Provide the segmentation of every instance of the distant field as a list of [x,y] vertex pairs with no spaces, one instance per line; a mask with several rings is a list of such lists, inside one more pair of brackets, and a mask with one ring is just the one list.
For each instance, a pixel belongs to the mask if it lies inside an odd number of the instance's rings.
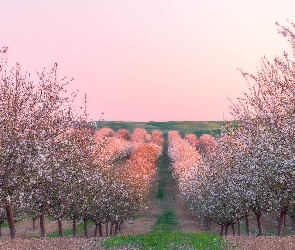
[[178,130],[182,135],[189,133],[195,133],[198,137],[204,134],[210,134],[214,136],[220,135],[221,131],[220,128],[226,124],[222,121],[180,121],[158,122],[151,121],[149,122],[135,122],[113,121],[101,121],[99,122],[95,122],[99,128],[106,127],[113,129],[115,131],[122,128],[128,129],[131,133],[136,128],[142,128],[146,129],[149,133],[153,130],[157,129],[161,130],[165,137],[167,137],[167,133],[171,130]]

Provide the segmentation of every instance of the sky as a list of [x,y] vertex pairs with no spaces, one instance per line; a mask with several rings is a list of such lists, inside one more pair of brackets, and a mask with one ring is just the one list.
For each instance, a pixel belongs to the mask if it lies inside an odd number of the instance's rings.
[[85,93],[87,98],[87,110],[90,120],[98,120],[104,112],[102,119],[110,121],[216,121],[230,118],[229,112],[230,100],[234,102],[247,90],[246,82],[237,68],[255,74],[263,56],[272,60],[275,55],[281,56],[284,51],[290,51],[290,46],[286,39],[277,33],[276,22],[286,26],[290,25],[287,20],[294,21],[295,0],[210,0],[86,0],[0,0],[0,47],[9,46],[7,54],[9,64],[14,65],[18,62],[23,70],[35,73],[45,68],[49,71],[54,64],[58,63],[58,77],[74,78],[69,87],[70,90],[79,90],[77,105],[82,105]]

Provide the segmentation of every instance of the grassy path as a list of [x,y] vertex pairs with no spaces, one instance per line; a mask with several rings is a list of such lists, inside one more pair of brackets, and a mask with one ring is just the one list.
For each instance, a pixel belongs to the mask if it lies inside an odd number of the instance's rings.
[[177,185],[174,180],[170,169],[170,159],[167,153],[167,142],[165,142],[163,149],[163,156],[160,158],[158,166],[158,187],[156,197],[157,202],[159,207],[162,212],[158,217],[157,222],[149,233],[141,235],[127,235],[110,238],[103,242],[103,246],[106,248],[120,247],[120,249],[166,250],[191,250],[196,249],[200,250],[204,249],[217,250],[222,249],[224,240],[218,235],[206,233],[185,233],[180,231],[180,227],[175,210],[175,202],[178,200],[176,196]]
[[163,155],[159,161],[158,170],[158,189],[156,198],[157,198],[159,206],[163,214],[159,216],[156,224],[153,229],[153,231],[166,232],[179,231],[178,223],[173,204],[174,204],[176,199],[174,190],[176,184],[172,176],[170,168],[169,169],[170,163],[170,159],[167,153],[167,144],[165,141],[163,148]]

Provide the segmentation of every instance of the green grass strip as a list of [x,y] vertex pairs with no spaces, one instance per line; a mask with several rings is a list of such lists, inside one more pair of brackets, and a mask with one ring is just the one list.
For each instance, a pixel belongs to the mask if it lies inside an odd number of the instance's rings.
[[164,207],[163,209],[163,213],[160,217],[159,215],[157,222],[153,228],[153,231],[158,232],[162,232],[177,231],[178,223],[176,215],[173,209],[169,207]]
[[159,180],[158,181],[158,188],[156,198],[160,200],[161,202],[164,199],[165,195],[165,191],[166,181],[162,179],[161,179]]
[[224,249],[225,242],[221,236],[215,234],[205,233],[192,233],[170,232],[152,232],[142,235],[122,236],[109,238],[102,242],[102,246],[106,248],[119,247],[136,247],[143,250],[181,250],[179,249],[187,250],[191,250],[195,249],[200,250],[217,250]]
[[[24,216],[23,216],[18,219],[16,220],[15,218],[15,223],[20,222],[27,220],[28,220],[28,217]],[[4,228],[9,226],[8,221],[6,221],[2,223],[1,228]]]
[[[68,228],[64,230],[63,229],[63,234],[64,236],[68,236],[73,235],[73,228]],[[59,237],[59,233],[58,230],[47,234],[45,235],[50,238],[55,238]],[[77,232],[85,231],[84,230],[84,223],[79,223],[77,226]],[[88,228],[94,225],[95,224],[91,221],[89,221],[88,220],[87,225]]]
[[3,224],[2,222],[1,228],[8,227],[8,222],[6,220]]

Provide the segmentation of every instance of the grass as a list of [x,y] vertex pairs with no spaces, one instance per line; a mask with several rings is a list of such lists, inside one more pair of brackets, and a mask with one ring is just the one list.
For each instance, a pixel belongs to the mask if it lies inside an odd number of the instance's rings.
[[6,220],[3,224],[2,222],[1,228],[7,227],[8,226],[8,222]]
[[169,205],[165,205],[166,189],[167,185],[172,185],[172,178],[171,171],[169,168],[170,160],[167,154],[167,144],[164,147],[164,153],[161,159],[158,170],[159,172],[158,189],[156,197],[158,200],[163,213],[159,217],[151,232],[140,235],[127,235],[112,237],[107,239],[102,242],[102,246],[106,248],[121,247],[125,247],[129,249],[135,248],[145,250],[190,250],[194,249],[203,250],[215,250],[225,249],[225,243],[222,237],[218,235],[209,233],[183,233],[178,231],[178,224],[177,217],[173,208]]
[[224,249],[224,241],[221,236],[209,233],[192,233],[170,232],[156,232],[154,231],[143,235],[121,236],[117,237],[109,238],[102,243],[103,247],[110,248],[118,246],[127,247],[137,247],[143,250],[177,250],[182,249],[188,250],[192,249],[203,250],[217,250]]
[[[156,198],[161,201],[165,198],[165,190],[167,183],[167,179],[165,178],[160,178],[158,181],[158,186]],[[159,166],[159,176],[169,175],[170,174],[171,176],[171,172],[170,170],[165,168],[161,166]]]
[[160,200],[163,200],[165,195],[165,193],[164,188],[166,184],[165,181],[160,181],[162,182],[158,184],[158,188],[156,198]]
[[172,178],[171,171],[168,166],[170,165],[170,159],[168,155],[167,154],[167,142],[165,142],[163,146],[163,154],[160,159],[158,166],[158,177],[159,175],[158,182],[158,186],[156,198],[157,199],[162,202],[165,197],[165,190],[168,183],[168,182],[171,183]]
[[[28,217],[27,216],[23,216],[17,219],[15,219],[15,223],[20,222],[21,222],[28,219]],[[2,223],[1,228],[4,228],[9,226],[8,221],[6,221]]]
[[158,217],[157,223],[155,225],[153,229],[154,232],[166,232],[177,231],[178,221],[175,213],[174,210],[169,207],[164,207],[163,209],[163,213],[162,215]]
[[[64,236],[68,236],[73,235],[73,228],[66,228],[68,229],[63,230],[63,234]],[[54,238],[59,237],[59,233],[58,230],[47,234],[47,237],[52,238]],[[84,225],[83,223],[79,223],[77,226],[77,232],[79,232],[84,231]],[[94,225],[95,224],[91,221],[89,221],[88,220],[87,225],[88,228]]]
[[113,121],[100,121],[99,123],[97,122],[99,128],[108,127],[116,131],[121,128],[128,129],[131,133],[136,128],[142,128],[146,129],[149,134],[153,130],[157,129],[161,130],[165,138],[167,139],[167,135],[170,130],[175,130],[179,131],[182,136],[187,133],[195,133],[198,137],[203,134],[220,135],[221,131],[220,128],[226,124],[222,121],[180,121],[158,122],[151,121],[149,122],[135,122]]
[[175,213],[173,208],[169,205],[164,205],[163,202],[166,197],[166,191],[167,185],[172,184],[172,175],[171,171],[169,167],[170,163],[170,159],[168,155],[167,154],[167,143],[164,143],[163,148],[163,154],[161,158],[160,163],[158,166],[158,190],[156,198],[160,201],[160,206],[162,210],[162,215],[159,216],[156,224],[153,229],[153,231],[158,232],[164,232],[175,231],[178,225],[177,217]]
[[156,197],[160,202],[164,200],[165,196],[165,191],[167,184],[172,183],[172,174],[170,169],[169,168],[170,163],[170,159],[168,155],[167,154],[167,142],[165,142],[163,146],[163,154],[160,160],[158,167],[158,177],[159,175],[158,182],[158,186],[157,193]]

